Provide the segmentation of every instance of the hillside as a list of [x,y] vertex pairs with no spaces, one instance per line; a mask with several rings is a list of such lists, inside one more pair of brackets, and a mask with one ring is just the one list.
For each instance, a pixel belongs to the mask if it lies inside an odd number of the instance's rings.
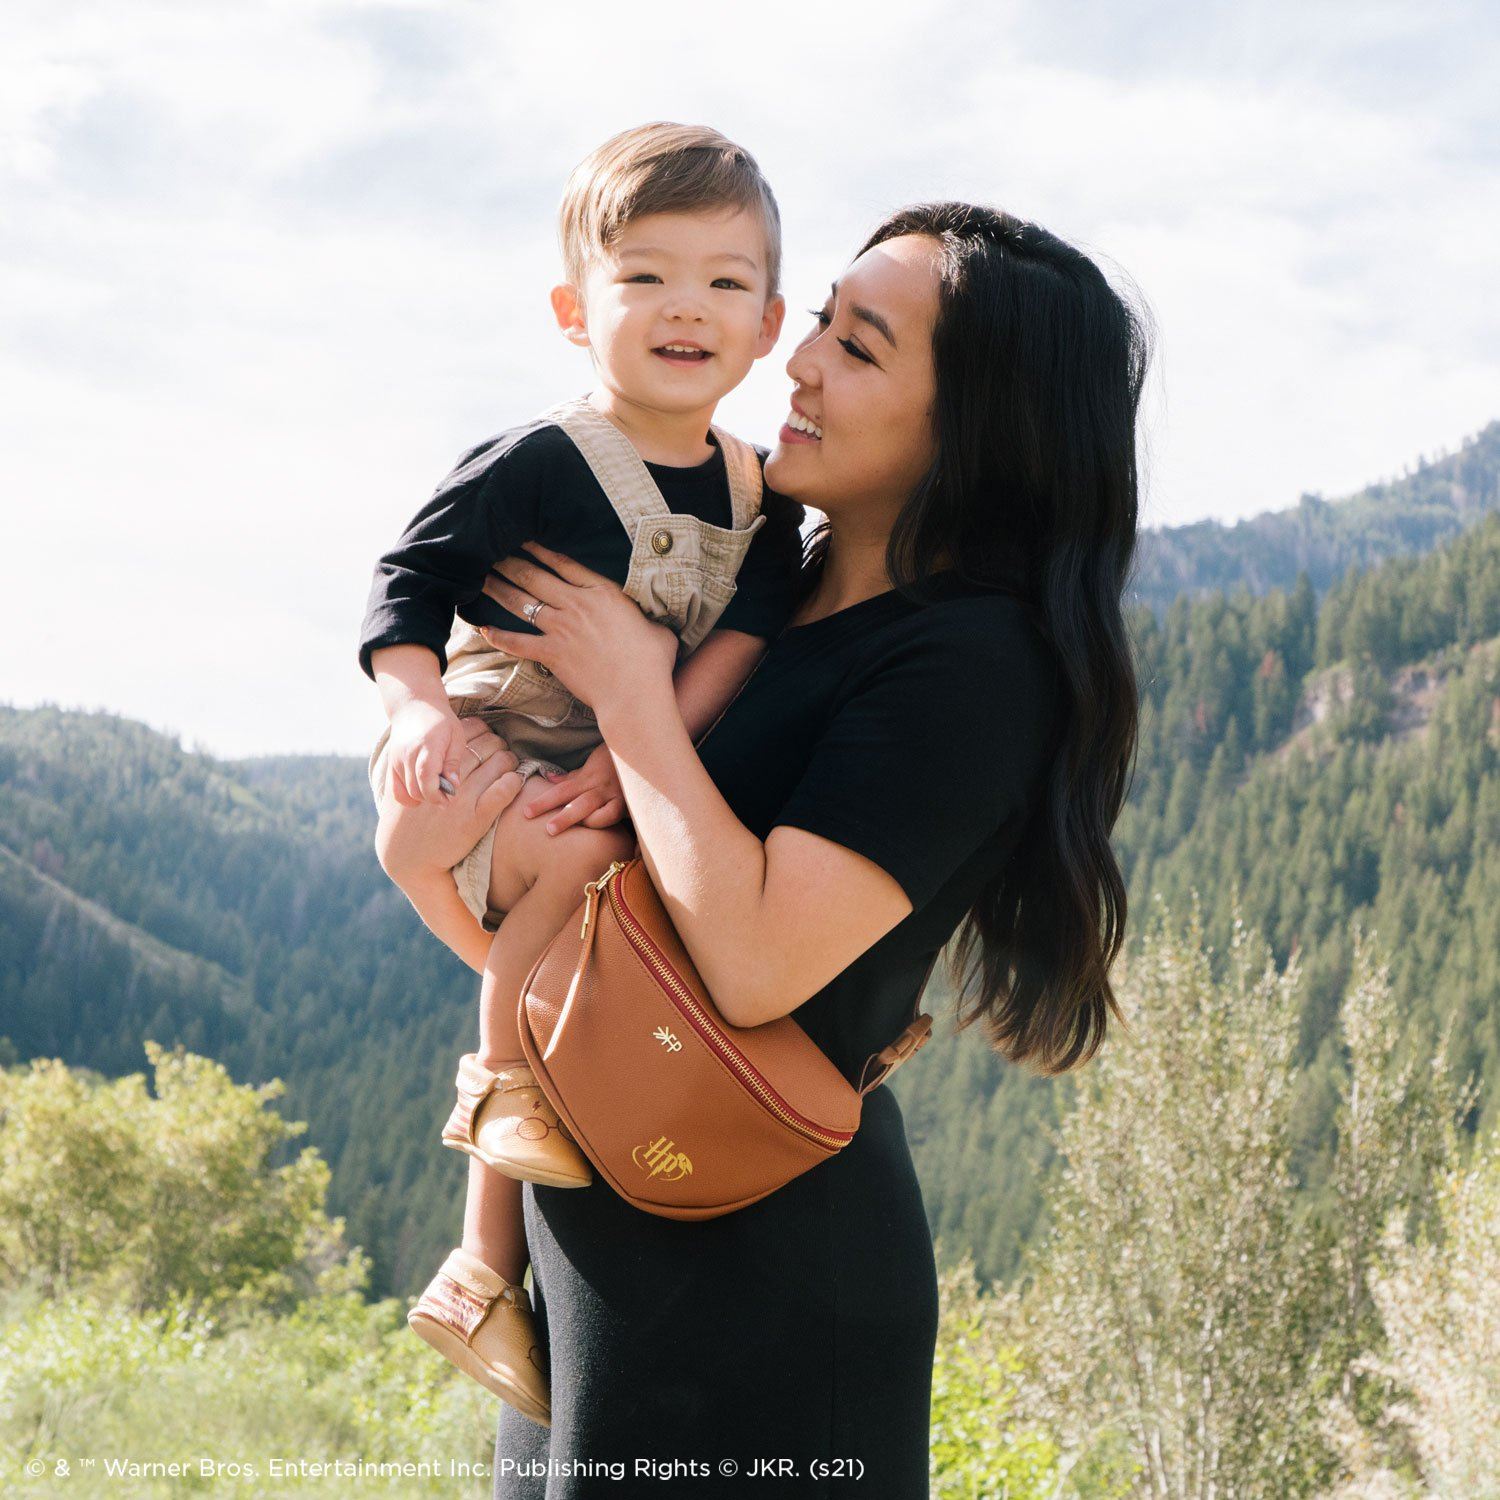
[[1458,452],[1419,462],[1416,470],[1399,478],[1369,485],[1354,495],[1331,503],[1316,494],[1305,494],[1294,508],[1265,512],[1228,526],[1212,519],[1176,527],[1143,529],[1130,592],[1160,617],[1174,601],[1243,587],[1255,595],[1292,587],[1299,572],[1306,573],[1318,597],[1352,568],[1361,571],[1391,557],[1424,554],[1451,540],[1500,506],[1500,424],[1497,420],[1464,441]]
[[[457,1055],[472,1043],[474,981],[427,934],[378,869],[369,844],[373,818],[360,760],[328,757],[218,762],[133,722],[106,715],[0,708],[0,1053],[9,1059],[48,1055],[115,1075],[142,1069],[144,1038],[212,1054],[244,1083],[284,1078],[283,1114],[303,1121],[334,1172],[329,1204],[372,1255],[374,1291],[417,1291],[458,1227],[463,1178],[437,1140]],[[1226,947],[1234,896],[1284,960],[1295,946],[1306,962],[1301,1049],[1299,1168],[1311,1193],[1323,1184],[1341,1056],[1331,1031],[1356,919],[1377,927],[1414,1040],[1450,1026],[1455,1064],[1483,1080],[1480,1114],[1494,1114],[1500,1046],[1500,517],[1488,517],[1427,556],[1398,558],[1334,583],[1320,602],[1305,574],[1287,591],[1178,600],[1161,620],[1142,607],[1132,615],[1143,697],[1142,740],[1133,786],[1115,841],[1128,882],[1132,940],[1148,921],[1155,892],[1178,912],[1198,893],[1209,942]],[[951,1037],[941,990],[932,997],[939,1035],[892,1086],[904,1105],[932,1222],[951,1256],[971,1248],[984,1275],[1007,1275],[1036,1225],[1060,1083],[1034,1079],[986,1052],[977,1033]]]
[[331,1205],[373,1256],[375,1289],[411,1286],[446,1242],[460,1178],[437,1140],[457,1054],[472,1043],[473,1002],[469,972],[432,941],[375,863],[369,840],[373,820],[361,767],[354,758],[296,758],[240,764],[216,762],[142,726],[110,716],[0,709],[0,923],[7,936],[0,964],[0,1030],[17,1056],[51,1055],[113,1075],[142,1069],[146,1037],[213,1055],[241,1081],[286,1080],[283,1114],[309,1122],[308,1136],[334,1168]]
[[[1143,692],[1142,740],[1132,791],[1113,840],[1128,882],[1130,947],[1137,945],[1157,895],[1177,914],[1200,900],[1206,938],[1220,954],[1228,950],[1235,897],[1247,923],[1265,932],[1280,965],[1296,950],[1304,966],[1299,1085],[1299,1171],[1308,1192],[1321,1193],[1327,1178],[1337,1087],[1346,1063],[1333,1026],[1350,963],[1352,924],[1372,926],[1386,952],[1413,1051],[1450,1029],[1449,1055],[1457,1071],[1482,1084],[1472,1126],[1482,1130],[1500,1111],[1500,663],[1500,517],[1491,517],[1443,550],[1421,559],[1400,559],[1336,585],[1319,610],[1305,577],[1291,593],[1178,602],[1160,625],[1143,609],[1134,619]],[[937,1039],[897,1078],[932,1223],[952,1243],[968,1244],[990,1274],[1006,1276],[1035,1228],[1059,1095],[1073,1082],[1038,1080],[988,1055],[974,1036]]]

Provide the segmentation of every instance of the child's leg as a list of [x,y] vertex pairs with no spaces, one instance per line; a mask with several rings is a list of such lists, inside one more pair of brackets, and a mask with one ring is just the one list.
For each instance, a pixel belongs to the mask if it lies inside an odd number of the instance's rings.
[[492,939],[481,986],[479,1061],[491,1069],[524,1060],[517,1026],[522,987],[537,957],[582,902],[585,885],[605,870],[612,861],[628,858],[634,849],[634,835],[627,822],[604,830],[575,826],[555,836],[546,832],[544,819],[526,819],[524,810],[549,789],[544,779],[532,777],[498,822],[493,848],[489,904],[506,916]]
[[[481,988],[479,1062],[493,1070],[523,1060],[517,1023],[522,986],[536,959],[582,901],[584,885],[604,871],[613,860],[629,858],[635,842],[628,824],[600,830],[576,826],[554,836],[546,832],[544,819],[527,820],[523,808],[549,788],[544,779],[534,777],[500,817],[494,843],[490,903],[506,914],[490,945]],[[471,1158],[463,1246],[510,1281],[519,1282],[527,1261],[521,1210],[521,1184]]]
[[[430,831],[441,826],[430,821],[448,816],[444,810],[426,805],[408,809],[394,800],[381,758],[373,772],[382,787],[376,799],[379,816],[375,845],[382,867],[409,900],[429,929],[467,965],[482,974],[492,937],[479,923],[480,912],[471,906],[477,895],[460,890],[455,878],[462,873],[468,886],[470,866],[476,868],[476,884],[488,880],[490,861],[488,845],[472,852],[453,846],[447,835],[434,844],[419,837],[425,820]],[[510,750],[487,748],[486,753],[472,752],[479,766],[466,766],[466,772],[481,769],[495,756],[500,775],[487,774],[477,782],[465,781],[460,798],[474,797],[480,814],[493,805],[501,808],[519,792],[512,789],[518,757]],[[487,733],[482,720],[472,718],[461,720],[472,741]],[[415,823],[416,838],[408,837],[408,823]],[[454,870],[454,860],[460,860],[461,871]],[[483,873],[477,873],[482,859]]]

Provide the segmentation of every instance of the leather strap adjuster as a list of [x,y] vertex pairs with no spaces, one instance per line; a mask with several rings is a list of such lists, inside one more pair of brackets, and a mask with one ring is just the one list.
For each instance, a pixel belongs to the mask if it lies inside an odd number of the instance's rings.
[[922,1048],[930,1038],[932,1025],[931,1017],[924,1014],[911,1024],[886,1050],[893,1054],[892,1061],[904,1061]]

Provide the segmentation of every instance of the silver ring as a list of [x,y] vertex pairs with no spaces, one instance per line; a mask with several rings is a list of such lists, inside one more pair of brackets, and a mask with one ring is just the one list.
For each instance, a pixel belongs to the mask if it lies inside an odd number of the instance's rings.
[[477,764],[482,765],[484,762],[484,757],[481,756],[471,743],[465,747],[470,753],[475,755]]
[[537,616],[544,605],[544,601],[534,600],[523,609],[523,614],[528,623],[535,626]]

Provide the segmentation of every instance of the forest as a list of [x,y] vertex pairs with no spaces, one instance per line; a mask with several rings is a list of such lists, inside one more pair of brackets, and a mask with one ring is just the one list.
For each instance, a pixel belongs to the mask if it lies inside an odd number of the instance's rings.
[[[1239,525],[1147,534],[1128,616],[1142,700],[1140,749],[1115,841],[1131,915],[1119,986],[1137,1025],[1084,1070],[1053,1080],[1014,1067],[950,1024],[954,999],[940,970],[928,997],[935,1040],[895,1078],[944,1275],[944,1341],[934,1399],[934,1494],[1357,1494],[1500,1494],[1500,1458],[1450,1438],[1453,1410],[1471,1427],[1500,1414],[1500,1329],[1462,1266],[1500,1268],[1494,1152],[1500,1075],[1500,422],[1413,473],[1332,505],[1317,499]],[[11,1354],[47,1345],[46,1298],[65,1285],[86,1291],[119,1361],[181,1361],[207,1308],[272,1358],[325,1371],[362,1349],[367,1391],[421,1408],[456,1450],[487,1456],[472,1411],[404,1353],[392,1307],[418,1291],[455,1236],[464,1179],[436,1138],[474,1017],[472,977],[431,938],[376,865],[364,765],[352,756],[222,761],[121,717],[49,708],[0,710],[0,1282]],[[206,1283],[184,1245],[132,1238],[129,1203],[191,1204],[191,1191],[167,1169],[202,1126],[194,1093],[243,1140],[244,1168],[219,1194],[246,1201]],[[144,1108],[107,1192],[90,1201],[86,1101],[115,1089]],[[0,1384],[0,1457],[82,1417],[48,1409],[32,1363],[21,1386]],[[1135,1341],[1188,1390],[1211,1378],[1234,1393],[1202,1409],[1143,1386],[1118,1351]],[[1472,1344],[1473,1388],[1435,1387],[1424,1359],[1444,1340]],[[27,1155],[29,1110],[78,1151]],[[1064,1306],[1093,1339],[1060,1338],[1043,1313]],[[77,1389],[114,1378],[102,1352]]]
[[[415,1293],[456,1212],[461,1187],[435,1140],[452,1082],[448,1062],[413,1071],[394,1059],[455,1057],[471,1044],[471,977],[428,935],[372,858],[373,808],[356,758],[292,757],[221,763],[140,725],[105,715],[0,708],[0,1054],[22,1060],[45,1054],[117,1075],[141,1068],[145,1038],[215,1056],[243,1081],[285,1080],[286,1104],[332,1167],[331,1200],[371,1257],[374,1287]],[[1197,891],[1212,941],[1222,948],[1234,891],[1283,963],[1295,948],[1309,969],[1300,1037],[1299,1167],[1314,1194],[1325,1177],[1338,1058],[1332,1023],[1354,915],[1367,912],[1396,956],[1395,989],[1425,1037],[1449,1022],[1458,1065],[1489,1083],[1500,1066],[1496,979],[1497,868],[1493,639],[1500,630],[1498,523],[1486,513],[1442,547],[1365,567],[1355,558],[1321,597],[1303,573],[1288,588],[1179,597],[1160,617],[1139,604],[1129,614],[1142,700],[1141,740],[1130,795],[1113,839],[1136,915],[1158,894],[1176,910]],[[940,969],[928,1006],[939,1022],[934,1043],[892,1083],[904,1107],[934,1230],[972,1252],[983,1275],[1006,1277],[1035,1226],[1059,1084],[1007,1066],[973,1034],[953,1038]],[[1442,465],[1461,497],[1494,490],[1500,455],[1500,422]],[[1397,503],[1432,508],[1441,485],[1424,469]]]

